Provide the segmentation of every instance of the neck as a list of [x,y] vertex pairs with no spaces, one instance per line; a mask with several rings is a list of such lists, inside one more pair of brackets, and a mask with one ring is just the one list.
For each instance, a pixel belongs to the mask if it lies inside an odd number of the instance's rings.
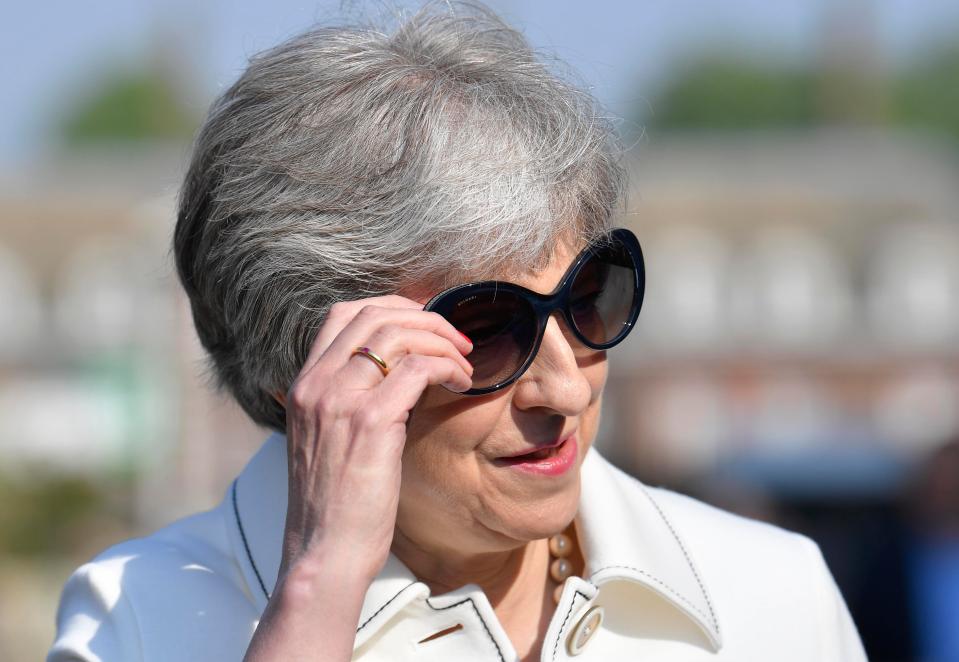
[[531,597],[545,590],[544,580],[547,575],[549,560],[547,540],[535,540],[508,550],[477,553],[459,550],[441,549],[431,549],[413,541],[397,529],[394,536],[392,551],[413,573],[417,578],[428,586],[433,594],[441,594],[471,583],[479,586],[498,612],[500,607],[507,607],[520,596]]
[[[482,553],[471,553],[445,548],[431,548],[414,543],[397,528],[394,534],[392,551],[420,580],[427,584],[432,594],[441,594],[470,583],[478,585],[485,593],[522,661],[539,659],[543,639],[554,610],[552,593],[554,585],[549,578],[550,553],[547,539],[534,540],[505,551]],[[577,569],[583,568],[583,561],[575,546],[571,560]],[[576,536],[571,524],[566,532]]]
[[478,585],[488,598],[499,620],[522,660],[538,659],[540,646],[552,611],[548,577],[549,554],[547,540],[534,540],[509,550],[483,553],[468,553],[446,549],[430,550],[414,543],[397,529],[394,535],[392,551],[420,580],[427,584],[432,594],[441,594],[470,583]]

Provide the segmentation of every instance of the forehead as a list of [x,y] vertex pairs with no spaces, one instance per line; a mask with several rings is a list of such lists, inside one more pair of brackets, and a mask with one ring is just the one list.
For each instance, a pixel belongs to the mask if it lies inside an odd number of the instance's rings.
[[548,293],[553,291],[574,261],[586,246],[583,242],[562,241],[555,244],[554,249],[544,264],[534,269],[516,271],[496,280],[506,280],[540,293]]
[[551,243],[549,249],[538,257],[534,265],[507,259],[498,267],[488,270],[445,274],[431,283],[423,282],[406,289],[403,293],[410,298],[424,303],[443,290],[468,283],[492,280],[510,282],[537,292],[546,293],[553,291],[563,276],[576,258],[589,244],[584,238],[567,236]]

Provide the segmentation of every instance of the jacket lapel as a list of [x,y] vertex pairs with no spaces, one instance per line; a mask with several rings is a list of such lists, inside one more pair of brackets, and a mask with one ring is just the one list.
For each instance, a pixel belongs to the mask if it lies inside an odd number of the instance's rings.
[[583,463],[581,498],[579,513],[576,520],[577,532],[587,565],[585,573],[590,582],[599,587],[612,582],[624,582],[640,584],[653,592],[683,614],[702,630],[714,651],[721,649],[722,641],[719,623],[704,581],[678,531],[656,500],[652,491],[611,464],[592,448]]
[[[617,469],[591,448],[583,464],[581,498],[576,528],[587,564],[586,579],[597,587],[617,582],[643,585],[702,629],[714,651],[721,647],[720,630],[714,607],[686,546],[649,489]],[[274,588],[280,564],[287,503],[286,438],[274,432],[228,489],[224,505],[236,558],[255,604],[262,613]],[[356,646],[360,646],[396,614],[412,602],[430,597],[427,587],[393,554],[367,591],[358,625]]]

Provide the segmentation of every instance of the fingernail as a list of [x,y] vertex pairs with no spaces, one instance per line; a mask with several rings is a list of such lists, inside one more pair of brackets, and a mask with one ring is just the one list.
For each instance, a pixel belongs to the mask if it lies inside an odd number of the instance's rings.
[[443,386],[449,390],[456,393],[462,393],[472,388],[472,380],[465,387],[457,383],[444,383]]
[[458,333],[468,342],[472,345],[473,344],[469,337],[460,331],[457,330]]

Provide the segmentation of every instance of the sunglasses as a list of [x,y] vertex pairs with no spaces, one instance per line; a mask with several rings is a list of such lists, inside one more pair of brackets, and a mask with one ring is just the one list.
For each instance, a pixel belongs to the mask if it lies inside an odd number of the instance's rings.
[[473,350],[466,357],[473,367],[472,386],[464,395],[483,395],[503,388],[514,382],[529,368],[540,346],[549,317],[555,311],[560,311],[569,329],[585,346],[597,350],[606,350],[621,342],[631,331],[639,314],[644,296],[645,274],[642,252],[637,237],[627,229],[618,227],[580,252],[551,294],[541,294],[512,283],[500,281],[486,281],[455,286],[438,294],[428,301],[423,310],[437,312],[473,341]]

